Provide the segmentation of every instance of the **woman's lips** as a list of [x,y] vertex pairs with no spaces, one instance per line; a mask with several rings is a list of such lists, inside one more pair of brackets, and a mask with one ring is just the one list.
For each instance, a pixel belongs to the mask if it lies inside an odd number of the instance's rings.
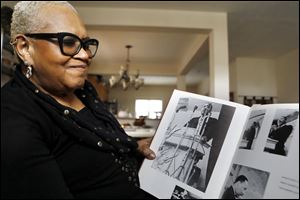
[[69,70],[78,72],[83,73],[87,71],[88,67],[87,65],[76,65],[78,66],[73,66],[69,67]]

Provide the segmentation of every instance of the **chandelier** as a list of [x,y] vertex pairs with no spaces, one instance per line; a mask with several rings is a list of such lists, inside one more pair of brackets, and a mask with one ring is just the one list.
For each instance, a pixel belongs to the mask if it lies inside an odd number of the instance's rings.
[[119,84],[122,86],[123,90],[128,90],[126,89],[130,86],[133,86],[136,90],[140,88],[144,83],[144,79],[143,78],[139,78],[139,70],[136,70],[133,75],[129,75],[129,71],[130,61],[129,57],[130,55],[130,48],[132,48],[132,45],[128,45],[124,46],[127,48],[127,56],[125,68],[122,64],[119,71],[119,76],[116,76],[112,75],[109,79],[110,88],[111,87],[113,87]]

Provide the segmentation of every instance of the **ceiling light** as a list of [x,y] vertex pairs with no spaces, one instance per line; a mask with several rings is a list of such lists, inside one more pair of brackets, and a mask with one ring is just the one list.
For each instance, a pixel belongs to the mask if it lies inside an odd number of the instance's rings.
[[143,78],[139,78],[139,70],[136,70],[134,74],[133,75],[129,75],[130,60],[129,57],[130,52],[130,48],[132,48],[132,45],[128,45],[124,46],[127,48],[127,56],[125,68],[122,64],[119,71],[119,76],[116,76],[112,75],[109,79],[110,88],[111,87],[113,87],[117,85],[117,84],[121,84],[123,90],[127,90],[127,89],[130,85],[134,87],[136,90],[140,88],[144,83],[144,79]]

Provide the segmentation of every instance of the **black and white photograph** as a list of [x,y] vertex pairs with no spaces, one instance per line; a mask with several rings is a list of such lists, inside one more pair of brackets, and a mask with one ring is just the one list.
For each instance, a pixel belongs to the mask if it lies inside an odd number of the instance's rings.
[[260,170],[241,165],[233,164],[232,169],[231,167],[230,175],[225,185],[221,198],[224,199],[262,199],[264,195],[265,189],[268,182],[269,177],[270,173],[265,171]]
[[267,110],[253,110],[250,114],[246,127],[241,140],[239,148],[242,149],[253,150],[255,146],[255,143],[260,131],[261,127],[266,111]]
[[278,109],[276,112],[270,128],[268,136],[264,150],[266,152],[283,156],[287,156],[291,143],[292,142],[299,113],[299,110],[293,109]]
[[189,191],[181,187],[176,185],[173,192],[171,198],[169,199],[202,199]]
[[173,114],[163,139],[159,146],[156,159],[153,161],[152,168],[180,181],[200,191],[205,192],[207,186],[213,171],[221,149],[236,108],[230,106],[212,102],[205,101],[193,98],[180,98],[173,112]]

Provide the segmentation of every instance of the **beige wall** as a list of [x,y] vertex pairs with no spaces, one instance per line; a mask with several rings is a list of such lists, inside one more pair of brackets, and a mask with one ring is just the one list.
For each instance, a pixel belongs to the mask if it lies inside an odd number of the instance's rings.
[[210,82],[209,78],[204,78],[198,86],[198,93],[202,95],[207,95],[209,94],[209,90],[210,86],[208,85],[210,84],[209,80]]
[[205,77],[207,78],[203,78],[198,84],[190,85],[188,85],[186,91],[189,92],[198,94],[202,95],[209,96],[209,81],[210,81],[209,77]]
[[128,112],[132,113],[133,117],[134,116],[135,110],[135,100],[140,98],[141,99],[159,99],[163,100],[163,111],[164,111],[171,96],[174,89],[176,89],[176,86],[160,86],[162,85],[154,86],[149,86],[145,85],[138,90],[133,89],[135,88],[130,88],[126,91],[123,90],[119,87],[114,88],[110,89],[109,94],[109,100],[117,99],[119,111],[122,110],[128,109]]
[[[234,66],[232,71],[233,75],[232,81],[236,78],[236,85],[235,83],[236,90],[236,94],[234,94],[237,102],[242,103],[243,101],[243,96],[270,96],[277,97],[277,89],[275,61],[270,59],[248,58],[237,58],[235,62],[230,66]],[[230,85],[234,88],[233,83]],[[235,72],[235,78],[234,76]]]
[[246,58],[237,58],[234,62],[230,63],[230,91],[234,92],[235,97],[235,101],[239,103],[243,103],[243,99],[242,96],[271,96],[275,97],[274,101],[280,103],[292,103],[299,102],[299,49],[296,49],[281,56],[275,59]]
[[277,84],[278,102],[283,103],[290,103],[299,102],[299,49],[297,49],[279,57],[274,61],[276,61],[277,79]]
[[187,85],[186,90],[188,92],[194,93],[198,93],[198,85],[194,84],[195,85]]

